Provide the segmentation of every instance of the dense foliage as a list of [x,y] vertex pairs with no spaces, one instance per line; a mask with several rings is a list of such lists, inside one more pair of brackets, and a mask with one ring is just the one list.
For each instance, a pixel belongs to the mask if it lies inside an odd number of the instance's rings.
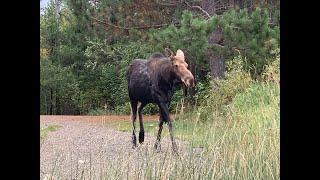
[[[269,73],[274,69],[266,69],[270,63],[275,67],[279,56],[280,29],[279,4],[274,2],[265,4],[253,3],[249,6],[249,1],[243,1],[239,4],[233,4],[224,11],[211,12],[212,7],[203,1],[199,4],[197,0],[189,3],[178,3],[169,5],[153,0],[141,0],[137,1],[123,0],[115,2],[110,0],[94,1],[83,0],[77,1],[72,0],[56,1],[52,0],[41,15],[40,24],[40,37],[41,48],[40,71],[41,75],[40,84],[40,106],[41,114],[93,114],[116,113],[130,113],[125,75],[128,64],[135,58],[147,58],[154,52],[164,52],[164,48],[168,47],[173,50],[182,49],[185,53],[188,64],[197,81],[197,88],[183,91],[179,89],[173,98],[171,111],[175,111],[182,106],[184,102],[181,98],[191,93],[195,106],[204,103],[208,96],[219,98],[226,105],[233,97],[247,87],[249,82],[255,79],[280,79]],[[218,80],[209,73],[214,71],[212,54],[222,56],[226,66],[221,68],[226,75],[224,80]],[[202,12],[191,8],[193,5],[202,5],[203,10],[209,13],[210,17],[204,17]],[[150,104],[144,111],[148,113],[157,113],[157,108]],[[221,30],[223,37],[218,41],[213,41],[217,29]],[[228,91],[223,95],[218,94],[222,91]],[[246,2],[248,6],[244,6],[243,2]],[[212,91],[217,94],[208,93]]]

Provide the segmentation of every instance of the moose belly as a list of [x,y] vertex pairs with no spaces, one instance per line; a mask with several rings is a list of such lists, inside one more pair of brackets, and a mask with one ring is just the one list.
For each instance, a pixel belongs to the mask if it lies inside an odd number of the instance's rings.
[[130,99],[141,102],[148,103],[153,102],[153,97],[152,99],[151,93],[149,88],[146,88],[138,84],[134,84],[136,85],[134,89],[133,87],[130,91],[129,96],[130,94]]

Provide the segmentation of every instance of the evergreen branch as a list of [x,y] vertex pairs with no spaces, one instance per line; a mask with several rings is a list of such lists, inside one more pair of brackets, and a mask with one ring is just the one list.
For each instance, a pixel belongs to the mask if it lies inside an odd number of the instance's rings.
[[207,68],[200,64],[196,62],[189,59],[197,59],[188,51],[190,50],[183,50],[187,55],[189,58],[185,59],[190,62],[191,61],[191,63],[195,65],[195,67],[203,71],[208,71],[208,68]]
[[[153,25],[141,26],[133,27],[127,28],[129,27],[123,27],[112,24],[105,21],[100,20],[94,17],[90,17],[94,20],[99,23],[104,24],[108,26],[110,26],[114,28],[126,30],[137,29],[139,30],[153,28],[160,28],[165,26],[169,26],[171,24],[159,24]],[[174,26],[180,26],[180,24],[178,23],[174,23],[173,22]]]

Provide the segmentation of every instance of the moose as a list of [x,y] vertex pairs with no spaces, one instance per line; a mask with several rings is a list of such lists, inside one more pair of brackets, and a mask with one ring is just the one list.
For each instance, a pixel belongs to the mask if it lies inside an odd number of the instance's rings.
[[142,111],[145,106],[150,103],[156,104],[159,108],[159,127],[156,141],[154,147],[157,151],[161,149],[160,142],[161,134],[163,127],[163,123],[167,123],[172,144],[172,148],[175,153],[177,153],[177,146],[174,140],[173,136],[172,121],[169,115],[169,107],[174,90],[177,87],[183,83],[186,87],[195,87],[195,82],[193,74],[187,69],[188,65],[185,61],[185,57],[182,50],[178,49],[175,55],[169,48],[165,48],[166,56],[163,54],[158,52],[153,54],[147,59],[134,59],[130,65],[127,71],[128,90],[132,113],[132,120],[133,130],[132,137],[133,149],[137,146],[135,131],[136,133],[136,121],[137,113],[138,111],[140,128],[139,137],[139,142],[141,145],[144,141],[144,129],[142,115]]

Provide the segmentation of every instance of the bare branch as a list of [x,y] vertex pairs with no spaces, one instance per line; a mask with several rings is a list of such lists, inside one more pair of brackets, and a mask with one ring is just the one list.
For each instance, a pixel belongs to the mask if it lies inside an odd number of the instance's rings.
[[156,4],[164,6],[176,6],[177,4],[177,2],[171,3],[173,2],[166,2],[168,3],[164,2],[161,2],[158,0],[156,2]]
[[208,18],[212,17],[208,14],[210,13],[208,13],[199,6],[192,6],[192,8],[196,8],[203,12],[207,17]]
[[238,53],[240,56],[241,54],[240,49],[236,47],[231,48]]
[[[94,20],[99,23],[104,24],[108,26],[110,26],[114,28],[126,30],[137,29],[141,30],[143,29],[156,28],[160,28],[165,26],[169,26],[171,24],[163,24],[149,25],[145,26],[131,27],[130,28],[118,26],[107,22],[105,21],[100,20],[94,17],[90,17]],[[180,24],[176,23],[173,24],[176,26],[180,26]]]
[[97,22],[102,23],[100,24],[105,24],[105,25],[113,27],[119,29],[129,30],[129,28],[122,27],[109,23],[108,22],[97,19],[94,17],[90,17]]
[[206,18],[210,18],[211,17],[208,12],[204,10],[201,6],[192,6],[186,1],[181,2],[180,0],[180,2],[176,1],[172,3],[173,2],[169,3],[165,3],[157,1],[155,2],[159,5],[166,6],[177,6],[179,4],[183,4],[183,3],[187,5],[189,8],[193,9],[197,9],[201,11],[206,17]]
[[205,14],[207,18],[210,18],[211,17],[208,12],[207,12],[199,6],[191,6],[188,2],[184,1],[185,4],[190,8],[195,8],[199,10],[204,14]]

